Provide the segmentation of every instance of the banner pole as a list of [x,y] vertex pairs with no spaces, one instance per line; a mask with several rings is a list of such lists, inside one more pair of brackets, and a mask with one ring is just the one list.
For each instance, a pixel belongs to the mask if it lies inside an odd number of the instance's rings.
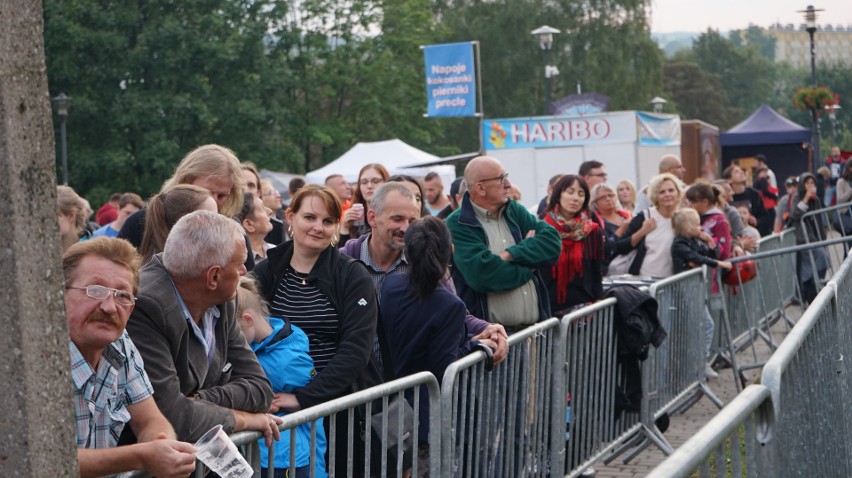
[[484,117],[484,106],[482,96],[481,60],[480,57],[480,45],[479,41],[473,41],[475,48],[476,75],[477,85],[477,93],[479,106],[479,110],[478,114],[479,118],[478,132],[479,140],[479,152],[482,156],[484,153],[483,123]]

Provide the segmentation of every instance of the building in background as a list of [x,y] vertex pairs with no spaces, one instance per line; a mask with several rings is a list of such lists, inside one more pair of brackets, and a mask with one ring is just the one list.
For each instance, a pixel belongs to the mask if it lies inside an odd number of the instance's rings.
[[[775,62],[788,62],[795,68],[810,69],[810,40],[804,23],[795,28],[793,24],[783,25],[776,24],[765,30],[764,34],[775,38]],[[817,26],[818,30],[815,35],[816,60],[817,64],[833,66],[838,65],[852,66],[852,26],[823,24]]]

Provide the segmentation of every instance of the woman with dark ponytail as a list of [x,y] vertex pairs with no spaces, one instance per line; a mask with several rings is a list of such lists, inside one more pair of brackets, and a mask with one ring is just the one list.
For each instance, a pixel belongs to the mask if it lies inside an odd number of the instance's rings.
[[[466,309],[463,301],[440,283],[448,274],[448,267],[452,253],[452,244],[449,231],[443,221],[435,217],[428,216],[412,223],[405,232],[404,252],[408,262],[407,273],[394,273],[387,277],[383,286],[380,305],[382,327],[387,344],[384,356],[390,359],[394,377],[400,377],[426,370],[434,374],[440,384],[445,370],[449,364],[475,350],[482,350],[490,356],[496,347],[495,343],[488,339],[472,340],[465,326]],[[428,439],[428,407],[424,406],[428,401],[427,387],[421,387],[419,443],[426,444]],[[429,456],[421,451],[421,458]]]

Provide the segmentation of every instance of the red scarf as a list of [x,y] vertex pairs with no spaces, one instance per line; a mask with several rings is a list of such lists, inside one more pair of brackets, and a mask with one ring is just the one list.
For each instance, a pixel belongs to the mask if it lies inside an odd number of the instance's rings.
[[602,230],[599,223],[591,219],[584,210],[571,219],[566,219],[559,214],[559,205],[555,209],[547,213],[544,220],[559,232],[562,240],[562,251],[556,264],[552,269],[553,278],[557,280],[557,303],[562,304],[566,302],[568,284],[577,277],[582,277],[584,273],[583,260],[602,260],[604,255]]

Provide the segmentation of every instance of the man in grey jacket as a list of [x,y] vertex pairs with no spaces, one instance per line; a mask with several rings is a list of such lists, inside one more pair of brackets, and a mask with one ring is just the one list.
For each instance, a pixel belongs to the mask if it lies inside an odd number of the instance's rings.
[[163,253],[155,256],[141,271],[141,289],[127,329],[142,355],[146,370],[154,389],[154,400],[172,424],[180,440],[194,441],[218,423],[229,433],[245,430],[262,431],[270,441],[279,437],[277,425],[281,419],[267,413],[272,399],[271,386],[240,330],[235,314],[234,298],[239,278],[246,273],[244,262],[247,254],[242,228],[234,221],[210,211],[196,211],[180,219],[169,234]]

